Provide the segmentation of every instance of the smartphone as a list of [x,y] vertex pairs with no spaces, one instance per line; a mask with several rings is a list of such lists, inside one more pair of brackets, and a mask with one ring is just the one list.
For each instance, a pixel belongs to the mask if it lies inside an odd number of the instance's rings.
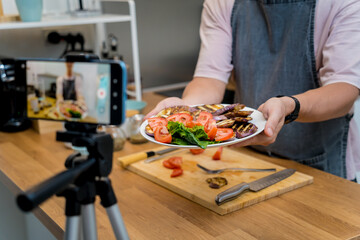
[[126,85],[127,79],[126,68],[124,62],[120,61],[97,60],[81,61],[77,61],[46,59],[17,59],[15,65],[15,76],[17,80],[21,81],[21,85],[26,86],[26,93],[23,100],[27,102],[26,114],[29,119],[38,119],[71,122],[106,125],[119,125],[124,122],[125,116]]

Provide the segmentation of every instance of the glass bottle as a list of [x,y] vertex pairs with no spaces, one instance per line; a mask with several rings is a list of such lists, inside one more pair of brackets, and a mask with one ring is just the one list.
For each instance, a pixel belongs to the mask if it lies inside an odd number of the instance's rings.
[[105,132],[111,135],[113,139],[114,151],[119,151],[123,149],[126,139],[126,135],[124,131],[120,128],[118,126],[112,125],[106,125],[108,126],[104,126],[100,127],[99,131]]

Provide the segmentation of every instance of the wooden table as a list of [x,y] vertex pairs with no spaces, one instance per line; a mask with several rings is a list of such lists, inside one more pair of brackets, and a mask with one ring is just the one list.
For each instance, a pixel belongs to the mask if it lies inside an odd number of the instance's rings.
[[[118,200],[118,204],[131,239],[327,239],[360,239],[360,185],[303,165],[287,160],[272,158],[241,148],[239,151],[282,166],[295,169],[306,174],[314,176],[314,183],[310,185],[287,193],[224,216],[219,215],[199,205],[118,166],[114,161],[113,170],[110,176]],[[66,158],[72,151],[65,148],[63,143],[56,142],[54,133],[40,135],[31,129],[26,131],[12,134],[0,133],[0,180],[15,194],[32,186],[64,170],[64,162]],[[47,227],[56,238],[63,238],[65,223],[63,198],[53,197],[34,211],[35,216]],[[115,239],[105,210],[96,201],[96,211],[99,239]],[[150,143],[138,145],[133,145],[127,142],[123,150],[114,153],[114,158],[156,147],[157,145]]]

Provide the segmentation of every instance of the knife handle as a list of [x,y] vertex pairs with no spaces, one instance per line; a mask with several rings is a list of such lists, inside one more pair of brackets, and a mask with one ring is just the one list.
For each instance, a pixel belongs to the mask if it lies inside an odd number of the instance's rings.
[[118,158],[118,162],[120,163],[123,168],[127,167],[129,164],[142,160],[154,155],[154,152],[140,152],[138,153],[137,153]]
[[248,183],[243,182],[228,189],[218,194],[215,199],[216,204],[219,205],[237,198],[238,197],[244,192],[247,190],[249,190],[250,187]]

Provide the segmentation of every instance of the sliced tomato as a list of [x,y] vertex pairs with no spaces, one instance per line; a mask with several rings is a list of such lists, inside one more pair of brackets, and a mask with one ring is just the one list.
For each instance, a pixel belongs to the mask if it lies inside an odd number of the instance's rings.
[[176,168],[176,170],[175,168],[171,174],[171,177],[175,177],[179,176],[183,174],[183,170],[180,168]]
[[190,152],[194,155],[200,154],[204,152],[206,150],[204,149],[190,149]]
[[172,137],[168,130],[166,126],[159,126],[155,128],[154,133],[154,137],[156,141],[164,143],[171,143],[172,139]]
[[167,160],[164,160],[163,163],[162,163],[165,168],[174,169],[173,165]]
[[217,128],[216,136],[215,137],[215,141],[225,141],[233,137],[234,133],[232,128]]
[[221,160],[221,156],[223,148],[224,147],[219,147],[215,153],[212,158],[214,160]]
[[174,168],[181,168],[182,162],[182,157],[172,157],[168,159],[168,160]]
[[168,159],[163,161],[163,166],[170,169],[181,168],[182,162],[182,157],[172,157]]
[[158,117],[148,118],[148,123],[152,130],[154,131],[156,127],[158,127],[165,126],[166,128],[168,121],[164,118]]
[[178,113],[171,115],[165,119],[168,121],[179,122],[184,124],[186,127],[187,123],[192,122],[193,118],[190,114],[186,113]]
[[217,132],[216,120],[212,119],[209,119],[204,128],[206,133],[207,133],[209,140],[214,140]]
[[208,112],[203,111],[201,112],[200,113],[198,117],[197,116],[196,123],[202,124],[200,125],[205,126],[208,121],[213,118],[212,114]]
[[195,126],[204,126],[200,123],[198,123],[194,121],[190,121],[192,122],[188,122],[186,125],[187,128],[193,128]]

